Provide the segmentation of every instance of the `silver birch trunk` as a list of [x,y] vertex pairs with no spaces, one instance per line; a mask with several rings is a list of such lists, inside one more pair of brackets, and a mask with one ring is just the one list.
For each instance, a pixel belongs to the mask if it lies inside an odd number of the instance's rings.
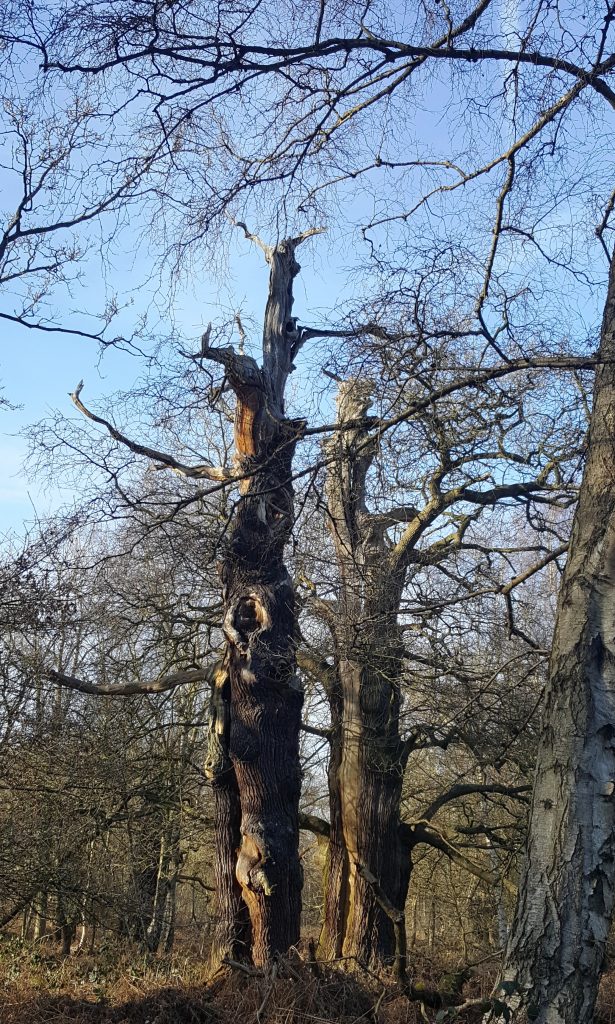
[[180,844],[180,831],[178,822],[172,819],[166,823],[161,836],[159,857],[155,891],[150,920],[145,933],[146,946],[150,952],[157,952],[160,948],[169,953],[173,945],[175,921],[177,882],[181,863]]
[[559,597],[548,688],[534,788],[525,863],[520,883],[518,903],[505,957],[497,1004],[487,1020],[535,1021],[539,1024],[591,1024],[613,906],[615,839],[615,264],[612,260],[602,331],[586,463],[572,533],[570,552]]

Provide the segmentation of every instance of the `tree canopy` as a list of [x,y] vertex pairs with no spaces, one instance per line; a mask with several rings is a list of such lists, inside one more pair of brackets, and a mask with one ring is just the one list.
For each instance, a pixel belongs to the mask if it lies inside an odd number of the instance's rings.
[[[87,822],[88,857],[55,826],[36,839],[10,797],[3,816],[4,850],[20,849],[2,904],[7,923],[25,908],[43,925],[52,905],[67,949],[73,925],[95,922],[155,949],[172,946],[183,877],[219,895],[212,957],[266,969],[301,938],[302,832],[326,844],[318,956],[394,972],[404,993],[437,1011],[463,1003],[461,993],[422,995],[409,974],[407,910],[435,944],[436,895],[427,911],[416,885],[443,862],[479,883],[507,947],[501,985],[483,1007],[492,1019],[590,1022],[611,914],[611,738],[611,437],[612,259],[613,10],[611,4],[338,2],[223,4],[194,0],[57,3],[6,4],[0,23],[6,223],[0,247],[1,318],[24,327],[130,352],[142,367],[139,381],[97,402],[82,381],[68,380],[74,415],[49,416],[30,431],[31,466],[74,487],[75,507],[40,527],[21,553],[7,550],[0,586],[6,758],[33,775],[31,817],[41,792],[39,756],[57,757],[58,737],[83,715],[93,749],[106,754],[112,698],[128,700],[126,758],[90,807],[71,806]],[[191,338],[179,331],[174,306],[185,287],[209,299],[216,276],[227,308],[199,311]],[[228,303],[228,274],[251,274],[257,256],[269,274],[257,327],[253,289]],[[126,891],[102,906],[105,842],[121,850]],[[321,261],[325,295],[301,293],[300,262]],[[217,839],[209,850],[185,823],[195,807]],[[126,789],[125,771],[146,761],[156,785]],[[537,755],[538,765],[523,869],[524,814]],[[91,305],[83,287],[93,270],[109,284]],[[133,280],[113,270],[125,251],[132,253]],[[99,731],[90,698],[105,707]]]

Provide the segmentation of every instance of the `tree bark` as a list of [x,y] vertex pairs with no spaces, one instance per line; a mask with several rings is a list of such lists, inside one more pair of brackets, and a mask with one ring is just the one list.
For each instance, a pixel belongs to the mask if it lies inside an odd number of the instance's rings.
[[180,847],[180,832],[179,823],[175,816],[175,812],[171,811],[167,820],[163,821],[160,842],[160,850],[156,872],[154,889],[149,920],[145,929],[144,941],[147,949],[151,952],[158,952],[161,947],[166,952],[170,952],[174,938],[177,881],[182,859]]
[[35,942],[43,938],[46,934],[47,922],[47,909],[48,899],[46,891],[42,891],[36,896],[35,909],[35,917],[33,938]]
[[396,721],[383,724],[382,717],[388,718],[392,684],[364,664],[345,662],[341,665],[345,699],[345,712],[342,755],[339,773],[342,825],[347,861],[347,876],[345,880],[342,955],[355,957],[363,964],[391,963],[397,954],[396,936],[391,917],[385,912],[373,886],[362,869],[366,869],[377,879],[380,889],[392,906],[403,912],[409,879],[406,867],[409,862],[401,843],[399,833],[403,765]]
[[[402,647],[396,623],[405,573],[392,565],[383,527],[365,509],[365,479],[378,443],[361,428],[341,432],[326,445],[328,468],[327,497],[331,528],[341,574],[339,608],[334,627],[341,703],[341,728],[333,733],[329,775],[332,833],[331,862],[337,869],[325,897],[325,925],[320,947],[367,964],[392,963],[398,951],[394,923],[367,877],[376,877],[380,893],[390,905],[403,912],[409,881],[409,861],[399,836],[401,790],[405,765],[403,744],[399,734],[399,683]],[[341,385],[338,401],[338,421],[361,420],[370,405],[369,385],[353,380]]]
[[329,822],[328,847],[324,875],[324,911],[318,947],[318,957],[323,960],[339,959],[342,955],[343,943],[348,904],[348,880],[349,874],[348,853],[344,839],[340,779],[339,775],[342,757],[342,731],[343,697],[339,676],[337,672],[334,682],[327,687],[331,718],[331,726],[328,770]]
[[[299,940],[302,876],[298,850],[299,738],[302,692],[295,666],[296,625],[293,587],[282,556],[293,524],[292,458],[304,423],[285,418],[284,388],[302,339],[292,315],[292,283],[300,268],[293,254],[302,237],[268,247],[259,242],[271,269],[263,338],[263,366],[230,348],[214,349],[203,338],[203,355],[223,365],[237,399],[235,422],[235,469],[242,482],[222,560],[224,615],[223,626],[226,643],[225,678],[219,685],[227,690],[210,736],[209,773],[219,780],[228,774],[228,783],[217,787],[218,884],[226,902],[221,913],[229,928],[231,915],[237,912],[236,894],[230,875],[231,862],[251,919],[253,963],[261,966]],[[231,851],[238,809],[240,813],[238,852]],[[235,783],[239,808],[231,806]]]
[[[612,912],[615,853],[615,297],[615,264],[612,260],[603,323],[586,462],[572,533],[570,552],[560,593],[524,867],[497,999],[508,1004],[514,1021],[532,1020],[542,1024],[591,1024]],[[498,1005],[488,1019],[496,1021]]]
[[225,958],[240,961],[250,958],[251,942],[251,925],[247,907],[243,900],[240,886],[235,873],[236,855],[241,842],[241,808],[236,778],[233,769],[229,768],[227,772],[214,779],[213,786],[216,825],[215,832],[216,844],[215,873],[217,900],[217,916],[211,953],[212,967],[217,967]]

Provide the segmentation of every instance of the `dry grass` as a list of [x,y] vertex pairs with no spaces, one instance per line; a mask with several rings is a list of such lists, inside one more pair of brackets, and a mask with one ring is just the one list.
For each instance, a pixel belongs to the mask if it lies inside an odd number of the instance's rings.
[[[47,949],[27,947],[16,940],[0,942],[0,1024],[422,1024],[435,1019],[435,1012],[401,996],[393,985],[362,972],[348,971],[342,966],[313,965],[308,955],[297,954],[280,962],[272,976],[254,977],[229,967],[211,979],[197,956],[149,957],[127,955],[111,948],[97,951],[95,955],[78,955],[64,958]],[[608,971],[603,979],[595,1024],[615,1024],[615,971]],[[457,965],[431,962],[417,957],[413,966],[413,976],[434,989],[441,985],[444,973]],[[493,964],[481,967],[463,991],[466,998],[483,998],[489,993],[496,973]]]
[[371,1024],[424,1024],[419,1005],[399,995],[394,986],[367,974],[345,970],[343,966],[315,965],[299,953],[279,962],[273,976],[253,977],[229,967],[208,979],[204,965],[195,957],[129,957],[111,949],[98,951],[94,956],[80,955],[64,958],[51,951],[23,946],[19,941],[13,940],[0,944],[0,1024],[206,1024]]
[[595,1024],[615,1024],[615,966],[608,965],[607,969],[602,978],[598,1000]]
[[156,1024],[213,1023],[219,1020],[210,1008],[211,998],[207,990],[204,968],[197,961],[186,957],[161,960],[151,957],[131,957],[120,955],[113,949],[102,949],[92,956],[82,955],[63,957],[45,948],[33,949],[13,940],[0,946],[0,1021],[4,1024],[53,1024]]

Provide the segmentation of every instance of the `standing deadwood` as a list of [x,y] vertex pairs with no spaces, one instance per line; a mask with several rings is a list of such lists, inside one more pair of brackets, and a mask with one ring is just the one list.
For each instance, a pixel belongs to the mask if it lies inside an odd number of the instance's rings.
[[[104,426],[114,439],[132,451],[187,476],[239,483],[239,491],[221,558],[226,649],[222,661],[198,672],[181,672],[147,683],[106,686],[48,671],[47,678],[86,693],[162,692],[189,681],[207,679],[212,685],[212,714],[206,770],[214,785],[217,847],[216,875],[220,909],[213,959],[244,954],[251,943],[253,961],[260,966],[299,941],[302,879],[298,847],[298,808],[300,787],[299,734],[303,692],[296,670],[297,629],[293,586],[282,557],[293,526],[292,462],[296,445],[305,428],[305,421],[286,418],[284,402],[285,385],[304,338],[321,332],[299,328],[292,315],[293,281],[301,268],[295,258],[296,247],[320,228],[268,247],[241,224],[246,236],[260,246],[270,267],[269,292],[264,321],[262,366],[249,356],[228,347],[210,346],[210,329],[203,335],[199,357],[220,364],[236,397],[234,473],[205,464],[189,468],[171,456],[130,440],[108,421],[87,409],[81,400],[82,382],[71,396],[76,407],[91,420]],[[249,925],[242,907],[248,908]]]
[[514,922],[512,926],[495,1007],[487,1019],[495,1021],[502,1002],[508,1004],[514,1021],[532,1020],[540,1024],[591,1024],[612,912],[615,863],[615,264],[612,258],[603,323],[586,462],[572,533],[570,553],[560,592],[525,860]]
[[[424,841],[459,861],[459,853],[434,830],[406,831],[400,815],[402,785],[409,755],[423,742],[413,730],[403,738],[400,726],[401,687],[406,650],[398,618],[409,566],[441,560],[461,546],[465,530],[483,508],[493,508],[500,500],[516,496],[525,500],[536,491],[552,489],[542,468],[536,478],[480,488],[472,486],[485,478],[475,466],[468,469],[468,486],[459,484],[452,474],[466,461],[452,451],[476,440],[473,433],[449,438],[441,427],[443,412],[435,413],[434,450],[439,462],[425,482],[425,503],[419,508],[407,503],[375,514],[368,509],[366,480],[378,449],[379,420],[367,416],[371,398],[369,381],[350,380],[341,384],[338,400],[338,422],[344,425],[325,445],[327,468],[326,495],[330,529],[336,553],[339,597],[324,615],[334,640],[335,665],[325,686],[331,709],[329,788],[331,829],[324,920],[319,953],[326,959],[342,955],[374,966],[393,961],[398,954],[392,921],[359,871],[358,864],[372,873],[392,907],[404,909],[412,869],[411,848]],[[421,537],[456,506],[472,506],[475,512],[459,514],[455,531],[420,548]],[[463,857],[466,868],[482,876],[485,872]],[[388,531],[399,524],[404,527],[394,536]]]
[[[351,956],[363,962],[392,961],[398,953],[394,924],[365,873],[377,879],[379,892],[390,906],[403,910],[409,878],[409,859],[399,836],[401,793],[406,754],[399,732],[399,686],[403,648],[397,622],[406,566],[393,563],[383,524],[368,513],[365,502],[366,476],[377,449],[378,438],[360,426],[341,431],[324,446],[328,462],[327,497],[330,525],[340,570],[340,602],[334,625],[338,678],[330,698],[332,709],[331,759],[329,773],[331,808],[330,863],[320,950],[322,957]],[[338,398],[338,421],[362,421],[370,405],[370,384],[352,379],[341,385]]]
[[222,561],[226,680],[221,677],[207,769],[215,782],[218,840],[218,886],[223,898],[221,918],[225,932],[217,952],[225,953],[242,938],[236,889],[230,871],[235,874],[250,915],[253,963],[261,965],[299,941],[302,877],[298,848],[298,805],[300,788],[299,733],[303,696],[296,670],[296,620],[293,587],[282,557],[293,523],[292,458],[305,423],[285,418],[284,389],[302,339],[292,314],[293,281],[300,268],[294,256],[297,245],[314,231],[269,247],[244,230],[263,250],[270,268],[269,291],[264,323],[262,364],[229,348],[212,348],[207,335],[203,338],[201,355],[222,364],[237,401],[235,419],[235,471],[242,481]]

